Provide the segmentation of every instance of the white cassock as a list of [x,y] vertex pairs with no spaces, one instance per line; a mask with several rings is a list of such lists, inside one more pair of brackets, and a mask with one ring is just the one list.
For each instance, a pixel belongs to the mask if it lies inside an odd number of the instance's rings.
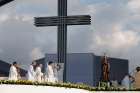
[[58,82],[58,72],[56,67],[54,70],[54,74],[55,82]]
[[47,77],[48,75],[47,79],[49,83],[50,82],[54,83],[56,81],[53,68],[51,67],[53,66],[48,65],[47,70]]
[[123,80],[122,81],[122,85],[127,89],[131,88],[130,87],[130,81],[129,76],[125,76]]
[[35,79],[36,77],[36,81],[41,82],[42,80],[43,73],[41,72],[41,68],[39,67],[37,67],[35,72],[36,74]]
[[16,67],[12,65],[10,68],[9,75],[8,81],[9,80],[16,80],[14,81],[18,80],[18,75],[17,68]]
[[30,81],[35,81],[35,73],[34,68],[31,64],[28,70],[27,77],[27,79]]

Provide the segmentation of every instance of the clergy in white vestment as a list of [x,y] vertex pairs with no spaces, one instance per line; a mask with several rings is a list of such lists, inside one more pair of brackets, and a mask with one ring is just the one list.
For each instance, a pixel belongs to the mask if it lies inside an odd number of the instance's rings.
[[59,82],[61,77],[60,74],[61,76],[61,71],[62,69],[60,64],[58,63],[54,63],[54,68],[53,66],[54,71],[54,75],[56,83],[57,82]]
[[18,80],[18,74],[16,66],[17,66],[17,62],[13,62],[13,63],[10,68],[9,75],[8,81],[9,80],[14,80],[14,81]]
[[54,70],[54,76],[55,82],[58,82],[58,64],[56,63],[54,63],[53,72]]
[[36,66],[36,62],[35,61],[33,62],[32,63],[29,68],[28,71],[27,75],[27,79],[30,81],[35,81],[35,72],[34,67]]
[[43,74],[41,70],[43,65],[42,64],[38,64],[38,67],[37,65],[35,72],[36,74],[35,79],[36,77],[36,81],[41,82],[42,82]]
[[122,81],[122,86],[126,88],[127,89],[131,88],[130,87],[130,82],[129,75],[127,73]]
[[54,68],[54,65],[52,61],[50,61],[49,63],[48,61],[47,72],[47,80],[48,82],[52,82],[52,83],[56,82],[54,71],[53,66]]
[[134,77],[128,74],[126,74],[126,75],[122,81],[122,85],[127,89],[130,89],[131,88],[131,84],[135,81]]

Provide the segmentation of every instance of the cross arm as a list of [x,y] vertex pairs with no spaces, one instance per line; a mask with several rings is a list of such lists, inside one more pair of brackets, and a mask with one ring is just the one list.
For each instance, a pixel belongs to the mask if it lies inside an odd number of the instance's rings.
[[87,25],[91,24],[91,17],[88,15],[79,15],[75,16],[64,16],[56,17],[58,16],[48,17],[35,17],[35,26],[55,26],[64,24],[69,25]]

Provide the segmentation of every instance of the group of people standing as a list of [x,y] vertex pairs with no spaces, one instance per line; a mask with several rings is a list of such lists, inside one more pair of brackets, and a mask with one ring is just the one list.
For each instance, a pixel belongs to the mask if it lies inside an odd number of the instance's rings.
[[[57,74],[58,68],[60,68],[56,63],[52,62],[53,61],[48,62],[46,70],[45,74],[44,72],[43,74],[42,70],[43,65],[42,64],[38,64],[34,61],[35,62],[31,62],[33,63],[29,66],[26,77],[27,80],[31,81],[35,82],[33,81],[42,82],[46,81],[49,82],[57,82],[58,80]],[[9,74],[9,78],[7,79],[11,80],[15,80],[15,81],[20,79],[19,75],[17,62],[13,62],[13,63],[10,68]]]

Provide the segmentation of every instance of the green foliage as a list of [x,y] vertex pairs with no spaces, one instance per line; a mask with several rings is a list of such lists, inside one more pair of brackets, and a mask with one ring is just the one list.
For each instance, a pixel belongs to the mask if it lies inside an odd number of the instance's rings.
[[0,80],[0,84],[5,84],[20,85],[27,85],[42,86],[49,86],[58,87],[73,88],[82,89],[90,91],[140,91],[140,89],[134,89],[128,90],[124,88],[119,88],[107,85],[109,84],[105,82],[100,82],[99,86],[97,87],[93,87],[83,84],[79,84],[65,83],[55,83],[45,82],[41,83],[37,82],[33,82],[25,80],[12,81],[6,80]]
[[0,84],[6,84],[19,85],[29,85],[42,86],[50,86],[59,87],[72,88],[82,89],[92,91],[96,90],[94,89],[96,88],[83,84],[79,84],[65,83],[57,83],[45,82],[41,83],[37,82],[33,82],[25,80],[12,81],[6,80],[2,80],[1,79]]

